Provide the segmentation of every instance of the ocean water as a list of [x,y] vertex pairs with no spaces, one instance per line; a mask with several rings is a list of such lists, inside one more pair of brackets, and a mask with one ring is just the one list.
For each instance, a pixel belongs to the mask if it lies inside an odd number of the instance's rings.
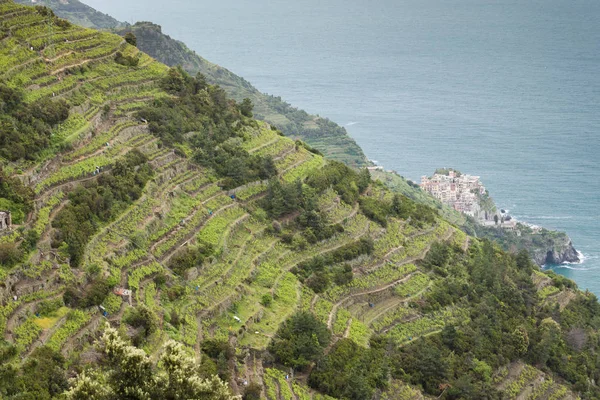
[[218,63],[249,80],[262,91],[279,95],[292,104],[343,124],[369,157],[415,181],[423,174],[431,174],[436,167],[452,167],[481,177],[499,206],[507,209],[520,220],[568,232],[585,261],[577,265],[548,266],[576,281],[580,287],[600,294],[600,2],[596,0],[378,0],[302,0],[294,2],[279,0],[222,0],[218,2],[190,0],[86,0],[91,6],[125,21],[150,20],[162,25],[164,32],[180,40],[212,62]]

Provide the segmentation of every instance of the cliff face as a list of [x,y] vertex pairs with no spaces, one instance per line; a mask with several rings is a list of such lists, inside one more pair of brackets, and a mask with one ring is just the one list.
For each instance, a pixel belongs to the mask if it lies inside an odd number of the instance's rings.
[[530,252],[534,261],[539,265],[554,264],[561,264],[567,262],[576,262],[580,261],[578,254],[571,241],[567,235],[568,242],[561,242],[557,243],[552,247],[547,249],[541,248],[533,249],[534,251]]
[[461,226],[467,233],[477,237],[490,239],[498,243],[507,251],[516,252],[523,250],[527,250],[535,263],[540,266],[547,264],[560,264],[566,262],[580,262],[577,251],[574,247],[571,240],[567,234],[563,232],[549,230],[542,228],[535,228],[522,224],[518,223],[514,231],[491,226],[484,226],[480,225],[470,217],[465,225]]

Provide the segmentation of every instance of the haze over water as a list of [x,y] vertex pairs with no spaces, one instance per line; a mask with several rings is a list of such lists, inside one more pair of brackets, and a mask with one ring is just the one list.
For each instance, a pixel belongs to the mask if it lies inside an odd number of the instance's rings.
[[596,0],[455,0],[382,0],[375,2],[352,0],[306,0],[295,2],[276,0],[235,0],[207,1],[183,0],[83,0],[95,8],[125,21],[149,20],[162,25],[164,32],[184,42],[200,55],[241,75],[262,91],[277,95],[294,105],[343,124],[369,157],[413,180],[444,166],[481,176],[497,204],[521,220],[566,231],[586,258],[582,264],[552,267],[576,281],[580,287],[600,295],[600,29],[600,2]]

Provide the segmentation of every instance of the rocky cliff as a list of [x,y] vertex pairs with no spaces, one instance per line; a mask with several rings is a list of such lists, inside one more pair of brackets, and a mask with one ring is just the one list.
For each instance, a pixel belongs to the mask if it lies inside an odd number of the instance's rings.
[[580,260],[577,251],[574,247],[570,239],[565,235],[567,240],[569,241],[565,242],[559,240],[550,248],[537,248],[530,252],[533,259],[538,265],[555,264],[561,264],[567,262],[579,262]]

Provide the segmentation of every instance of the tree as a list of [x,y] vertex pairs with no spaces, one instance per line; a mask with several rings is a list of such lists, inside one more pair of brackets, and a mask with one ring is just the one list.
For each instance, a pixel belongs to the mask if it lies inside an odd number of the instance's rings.
[[182,345],[172,340],[167,342],[163,353],[157,366],[153,364],[151,358],[142,350],[127,344],[119,335],[115,329],[108,327],[104,332],[99,343],[99,348],[105,356],[103,368],[83,372],[71,382],[71,388],[63,396],[68,400],[91,399],[95,400],[124,399],[160,399],[173,400],[180,399],[203,400],[239,400],[238,396],[232,396],[227,384],[214,375],[207,378],[201,376],[197,365],[184,349]]
[[132,32],[129,32],[125,34],[124,38],[127,43],[133,46],[136,46],[137,48],[137,39],[136,35]]
[[310,312],[302,311],[293,315],[281,325],[275,336],[269,345],[268,350],[275,355],[277,361],[289,367],[301,369],[305,368],[322,357],[323,351],[330,341],[331,335],[325,324],[320,321]]
[[494,216],[494,221],[497,226],[499,219],[497,214],[495,215]]
[[333,397],[356,400],[373,398],[374,389],[383,389],[387,386],[389,378],[389,370],[384,348],[376,345],[369,348],[362,348],[351,340],[343,338],[335,344],[328,355],[318,362],[309,377],[309,383],[312,387],[322,391]]
[[253,106],[252,101],[248,98],[244,98],[242,102],[239,105],[239,109],[242,115],[251,118],[253,117]]

